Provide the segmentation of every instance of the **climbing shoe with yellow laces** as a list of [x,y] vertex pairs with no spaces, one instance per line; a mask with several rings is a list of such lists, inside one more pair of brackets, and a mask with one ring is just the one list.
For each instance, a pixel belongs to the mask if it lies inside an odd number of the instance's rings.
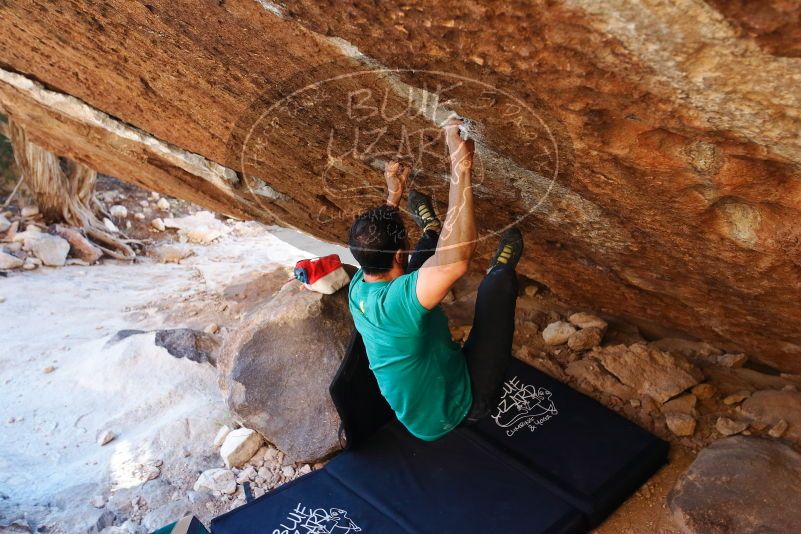
[[509,265],[513,270],[516,266],[523,252],[523,238],[519,229],[514,227],[505,231],[501,236],[499,244],[495,254],[492,259],[489,266],[488,271],[499,265]]
[[434,211],[432,201],[430,197],[414,189],[409,192],[409,210],[417,225],[425,231],[429,229],[439,231],[441,227],[441,223]]

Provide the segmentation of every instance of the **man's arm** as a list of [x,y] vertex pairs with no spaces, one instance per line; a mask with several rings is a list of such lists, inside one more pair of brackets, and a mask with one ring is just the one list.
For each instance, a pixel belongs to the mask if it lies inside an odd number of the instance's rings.
[[435,254],[425,262],[419,272],[416,289],[416,294],[421,305],[427,309],[433,309],[442,301],[453,284],[467,272],[471,258],[475,249],[477,236],[475,223],[471,173],[474,150],[473,140],[462,140],[459,134],[459,126],[462,121],[452,120],[445,127],[445,136],[450,155],[451,177],[447,215],[438,242]]

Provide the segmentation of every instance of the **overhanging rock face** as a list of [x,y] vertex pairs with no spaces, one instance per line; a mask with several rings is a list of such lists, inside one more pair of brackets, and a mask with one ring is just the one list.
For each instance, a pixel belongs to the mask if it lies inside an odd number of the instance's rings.
[[476,188],[483,255],[491,249],[494,233],[515,222],[526,232],[527,253],[520,269],[576,303],[710,339],[789,372],[801,372],[801,170],[801,61],[792,23],[800,12],[779,1],[700,2],[567,0],[542,2],[313,2],[271,3],[264,0],[112,2],[100,5],[82,0],[56,3],[12,0],[0,6],[0,107],[27,127],[34,140],[106,172],[232,215],[292,225],[326,239],[342,241],[353,215],[382,198],[381,167],[388,157],[403,156],[420,170],[415,183],[433,193],[442,208],[446,199],[445,153],[435,125],[452,112],[468,118],[477,143]]

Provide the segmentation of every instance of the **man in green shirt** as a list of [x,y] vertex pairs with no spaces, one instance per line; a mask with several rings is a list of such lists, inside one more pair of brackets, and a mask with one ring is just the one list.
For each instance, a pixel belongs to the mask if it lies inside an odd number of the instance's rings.
[[436,217],[430,198],[413,189],[409,195],[410,212],[424,233],[409,258],[405,226],[397,210],[410,170],[396,161],[388,163],[385,172],[389,192],[386,204],[368,211],[358,217],[349,233],[349,247],[361,267],[349,285],[349,304],[356,328],[362,336],[370,365],[382,393],[401,422],[413,435],[425,440],[438,439],[462,423],[472,423],[487,415],[496,403],[511,355],[517,287],[515,268],[523,249],[522,235],[514,228],[506,231],[478,291],[473,328],[463,348],[451,340],[447,319],[439,305],[454,283],[466,273],[475,248],[476,234],[471,177],[474,143],[459,136],[460,120],[450,120],[445,127],[445,139],[450,153],[451,173],[448,209],[444,224]]

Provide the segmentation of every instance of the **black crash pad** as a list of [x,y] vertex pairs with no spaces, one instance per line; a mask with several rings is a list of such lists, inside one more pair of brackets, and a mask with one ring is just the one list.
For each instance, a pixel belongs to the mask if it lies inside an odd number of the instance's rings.
[[333,478],[326,470],[320,470],[294,480],[251,502],[213,519],[210,530],[215,534],[339,534],[371,533],[404,534],[404,530]]
[[377,432],[366,446],[333,459],[326,467],[333,477],[410,532],[453,534],[480,533],[570,533],[583,531],[583,519],[575,509],[529,476],[516,463],[466,438],[464,429],[457,429],[437,441],[426,442],[413,437],[398,423],[391,423]]
[[474,437],[489,443],[527,466],[538,480],[584,513],[592,528],[610,514],[667,461],[668,444],[597,402],[530,366],[513,359],[505,382],[501,399],[490,417],[469,428]]
[[343,421],[342,434],[348,450],[334,458],[324,469],[302,477],[212,521],[212,533],[332,534],[369,533],[562,533],[582,532],[598,524],[666,462],[668,445],[600,404],[516,359],[511,364],[501,401],[489,418],[467,428],[459,428],[434,443],[413,438],[397,421],[378,390],[358,334],[354,333],[348,353],[331,387],[331,395]]

